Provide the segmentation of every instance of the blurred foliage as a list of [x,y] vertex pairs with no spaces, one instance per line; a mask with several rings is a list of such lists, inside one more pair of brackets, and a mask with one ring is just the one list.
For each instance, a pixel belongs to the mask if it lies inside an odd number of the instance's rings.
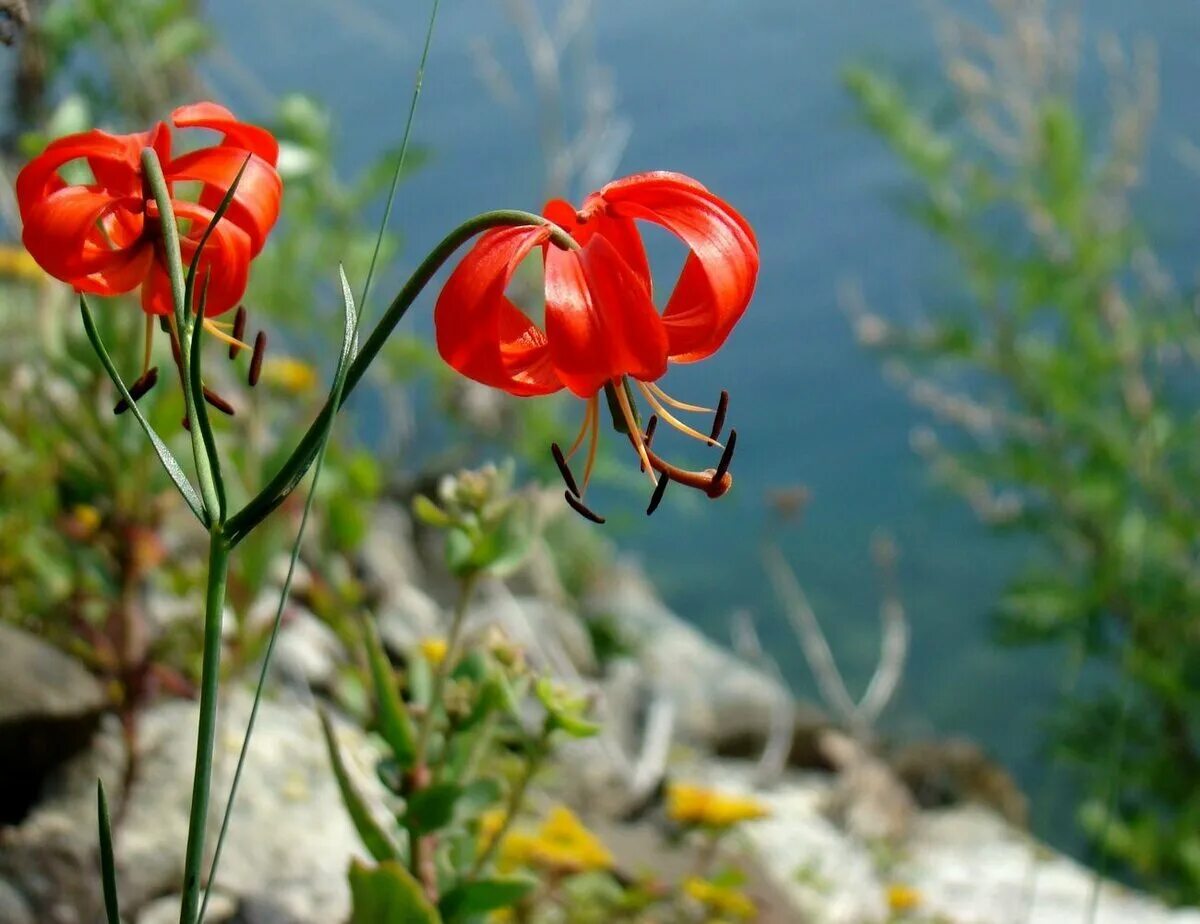
[[1106,118],[1091,118],[1076,85],[1078,25],[1067,17],[1052,23],[1046,5],[1024,0],[996,0],[996,31],[953,20],[939,24],[950,105],[939,105],[937,117],[912,102],[897,83],[872,68],[852,68],[845,78],[864,118],[913,176],[904,202],[913,219],[954,258],[962,287],[938,294],[939,307],[925,318],[898,320],[874,314],[852,293],[848,306],[860,340],[884,353],[889,373],[934,420],[914,434],[914,447],[989,525],[1036,538],[1034,562],[1012,585],[999,606],[999,636],[1011,644],[1057,643],[1069,653],[1065,676],[1088,664],[1098,684],[1071,684],[1052,732],[1054,744],[1081,771],[1080,818],[1096,847],[1173,901],[1200,901],[1200,659],[1195,616],[1200,608],[1200,394],[1196,387],[1200,340],[1194,301],[1171,284],[1130,210],[1131,193],[1141,177],[1145,140],[1155,101],[1155,68],[1145,56],[1130,61],[1111,43],[1101,49],[1109,74]]

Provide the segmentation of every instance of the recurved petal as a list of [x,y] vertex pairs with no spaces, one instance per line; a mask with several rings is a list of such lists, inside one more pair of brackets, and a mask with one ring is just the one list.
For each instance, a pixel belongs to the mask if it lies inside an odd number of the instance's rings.
[[605,236],[595,234],[580,251],[563,251],[551,247],[546,254],[546,333],[554,366],[564,385],[581,398],[591,396],[608,381],[626,374],[642,381],[654,381],[666,371],[668,345],[666,331],[641,277],[623,258]]
[[209,147],[181,156],[170,163],[165,171],[169,181],[199,181],[207,184],[200,198],[202,206],[213,210],[217,208],[244,164],[245,168],[225,218],[240,227],[249,236],[253,254],[257,256],[279,215],[282,192],[282,182],[274,167],[262,158],[236,147]]
[[666,228],[684,241],[691,251],[663,314],[673,361],[686,362],[702,359],[720,347],[744,312],[753,294],[759,267],[758,247],[753,231],[741,215],[694,180],[679,174],[659,172],[635,175],[609,184],[599,193],[614,216],[652,221]]
[[240,121],[226,108],[216,103],[205,101],[179,107],[172,114],[172,123],[179,128],[192,127],[212,129],[223,133],[222,145],[238,148],[254,153],[273,167],[278,161],[278,143],[269,130]]
[[[230,222],[220,221],[215,226],[201,253],[196,276],[195,305],[199,306],[201,291],[208,279],[205,315],[211,317],[224,313],[237,305],[245,293],[252,254],[250,237],[242,228]],[[200,238],[215,214],[201,205],[175,200],[173,204],[178,218],[192,220],[192,227],[188,234],[181,237],[181,252],[185,267],[189,266],[195,255]]]
[[[653,294],[652,280],[646,252],[640,235],[633,221],[609,213],[603,209],[603,204],[594,193],[585,203],[583,211],[578,212],[565,200],[551,200],[544,206],[543,215],[569,233],[581,246],[587,244],[597,233],[608,239],[628,265],[642,278],[648,290]],[[587,219],[581,219],[580,214],[588,215]],[[598,207],[590,208],[594,204]]]
[[115,197],[104,191],[82,186],[72,186],[59,189],[50,195],[33,202],[24,216],[22,239],[27,250],[47,273],[66,282],[107,269],[126,258],[128,249],[110,247],[97,224],[115,210],[140,207],[140,200]]
[[70,284],[78,291],[110,296],[132,291],[146,280],[154,261],[154,247],[147,243],[114,254],[110,263],[88,275],[70,280]]
[[505,290],[518,265],[532,250],[547,241],[550,233],[543,227],[522,226],[492,230],[482,235],[449,277],[436,302],[434,316],[436,339],[439,353],[450,366],[467,377],[517,396],[543,395],[559,390],[563,385],[554,374],[544,333],[506,297]]

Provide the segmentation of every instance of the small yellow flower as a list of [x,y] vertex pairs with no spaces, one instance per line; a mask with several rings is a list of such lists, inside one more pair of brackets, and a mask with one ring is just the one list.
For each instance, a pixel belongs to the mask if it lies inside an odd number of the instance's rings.
[[919,907],[921,903],[921,895],[915,888],[901,883],[892,883],[887,886],[886,897],[889,909],[894,912],[905,912],[913,910]]
[[100,527],[102,520],[102,515],[97,508],[89,504],[77,504],[70,509],[68,530],[72,536],[82,540],[92,537]]
[[6,245],[0,245],[0,277],[25,281],[36,282],[42,281],[48,278],[46,274],[38,265],[31,255],[22,246]]
[[263,381],[280,390],[294,394],[303,394],[313,389],[317,383],[317,371],[313,366],[297,358],[288,356],[267,357],[263,363],[261,376]]
[[721,829],[727,828],[744,821],[759,819],[767,816],[770,812],[763,804],[749,797],[732,795],[692,784],[674,783],[669,786],[667,796],[667,811],[670,818],[681,825]]
[[[609,869],[614,865],[614,859],[602,842],[565,806],[554,807],[537,831],[511,830],[503,837],[497,852],[497,866],[504,873],[519,867],[534,867],[562,875]],[[503,820],[503,812],[487,812],[480,821],[480,841],[486,846],[496,834]]]
[[741,890],[733,887],[721,885],[696,877],[691,877],[682,884],[684,893],[714,914],[740,920],[753,920],[757,915],[757,908],[752,900]]
[[444,638],[433,637],[422,640],[419,645],[422,654],[428,662],[434,666],[440,665],[447,655],[448,647],[447,642]]

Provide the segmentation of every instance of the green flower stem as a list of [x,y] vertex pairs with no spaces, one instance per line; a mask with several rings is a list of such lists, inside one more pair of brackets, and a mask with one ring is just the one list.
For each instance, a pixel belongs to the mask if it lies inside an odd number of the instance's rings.
[[169,188],[156,153],[152,148],[145,148],[141,155],[144,176],[158,208],[162,237],[162,251],[171,285],[176,333],[181,355],[182,381],[187,417],[191,423],[190,432],[200,493],[210,525],[223,521],[223,494],[218,485],[219,475],[214,472],[215,447],[209,443],[211,434],[199,422],[202,411],[196,406],[199,399],[190,372],[193,361],[199,363],[199,356],[193,357],[192,327],[200,322],[187,303],[187,291],[177,226]]
[[184,868],[183,899],[181,907],[180,924],[195,924],[198,915],[201,884],[200,879],[204,850],[205,832],[209,806],[216,725],[222,620],[225,598],[230,545],[217,526],[211,534],[204,628],[197,748]]
[[521,775],[511,789],[505,807],[502,822],[484,850],[477,858],[471,868],[467,878],[471,880],[476,879],[492,860],[500,845],[522,809],[527,791],[530,784],[542,766],[549,753],[549,739],[554,727],[548,716],[539,735],[530,743],[530,753]]
[[577,249],[578,245],[565,230],[535,214],[517,210],[497,210],[476,216],[455,228],[428,254],[392,301],[378,324],[360,350],[350,368],[342,395],[336,402],[329,400],[279,471],[242,510],[228,520],[227,533],[231,545],[236,545],[284,500],[302,479],[315,457],[328,417],[340,409],[417,297],[449,258],[464,244],[476,235],[493,228],[534,225],[549,227],[553,244],[563,249]]
[[[414,752],[413,766],[410,777],[412,790],[422,789],[430,783],[431,777],[427,764],[428,748],[450,670],[456,659],[466,615],[478,578],[478,574],[470,574],[462,579],[447,639],[446,652],[435,669],[427,711],[418,729]],[[425,838],[409,825],[410,869],[419,880],[426,881]],[[431,884],[426,882],[427,889],[432,889],[436,898],[436,881]]]

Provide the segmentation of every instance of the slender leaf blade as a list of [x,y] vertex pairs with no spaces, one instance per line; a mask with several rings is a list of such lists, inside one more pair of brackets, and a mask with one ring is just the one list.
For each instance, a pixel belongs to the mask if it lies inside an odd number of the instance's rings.
[[[203,321],[210,277],[206,275],[202,289],[198,313],[191,318],[192,329],[187,357],[190,382],[189,406],[188,411],[193,421],[198,427],[216,493],[217,509],[212,512],[218,522],[223,522],[227,508],[226,503],[226,493],[216,441],[203,391],[202,364],[202,345]],[[191,293],[190,283],[187,290]]]
[[317,710],[338,787],[350,818],[364,846],[375,860],[381,862],[399,859],[400,853],[392,838],[385,832],[371,813],[363,797],[350,777],[330,721],[324,710]]
[[403,769],[410,769],[415,758],[415,733],[409,712],[399,694],[391,665],[384,651],[375,626],[369,619],[363,619],[364,634],[370,671],[376,695],[378,714],[379,731],[389,746],[398,765]]
[[128,405],[130,410],[147,436],[167,473],[199,521],[207,528],[209,524],[202,501],[177,460],[143,414],[130,394],[106,349],[101,339],[85,297],[80,294],[80,306],[85,332],[93,348],[112,381]]
[[107,924],[121,924],[117,891],[111,820],[103,781],[97,780],[97,800],[99,831],[99,844],[102,885]]

